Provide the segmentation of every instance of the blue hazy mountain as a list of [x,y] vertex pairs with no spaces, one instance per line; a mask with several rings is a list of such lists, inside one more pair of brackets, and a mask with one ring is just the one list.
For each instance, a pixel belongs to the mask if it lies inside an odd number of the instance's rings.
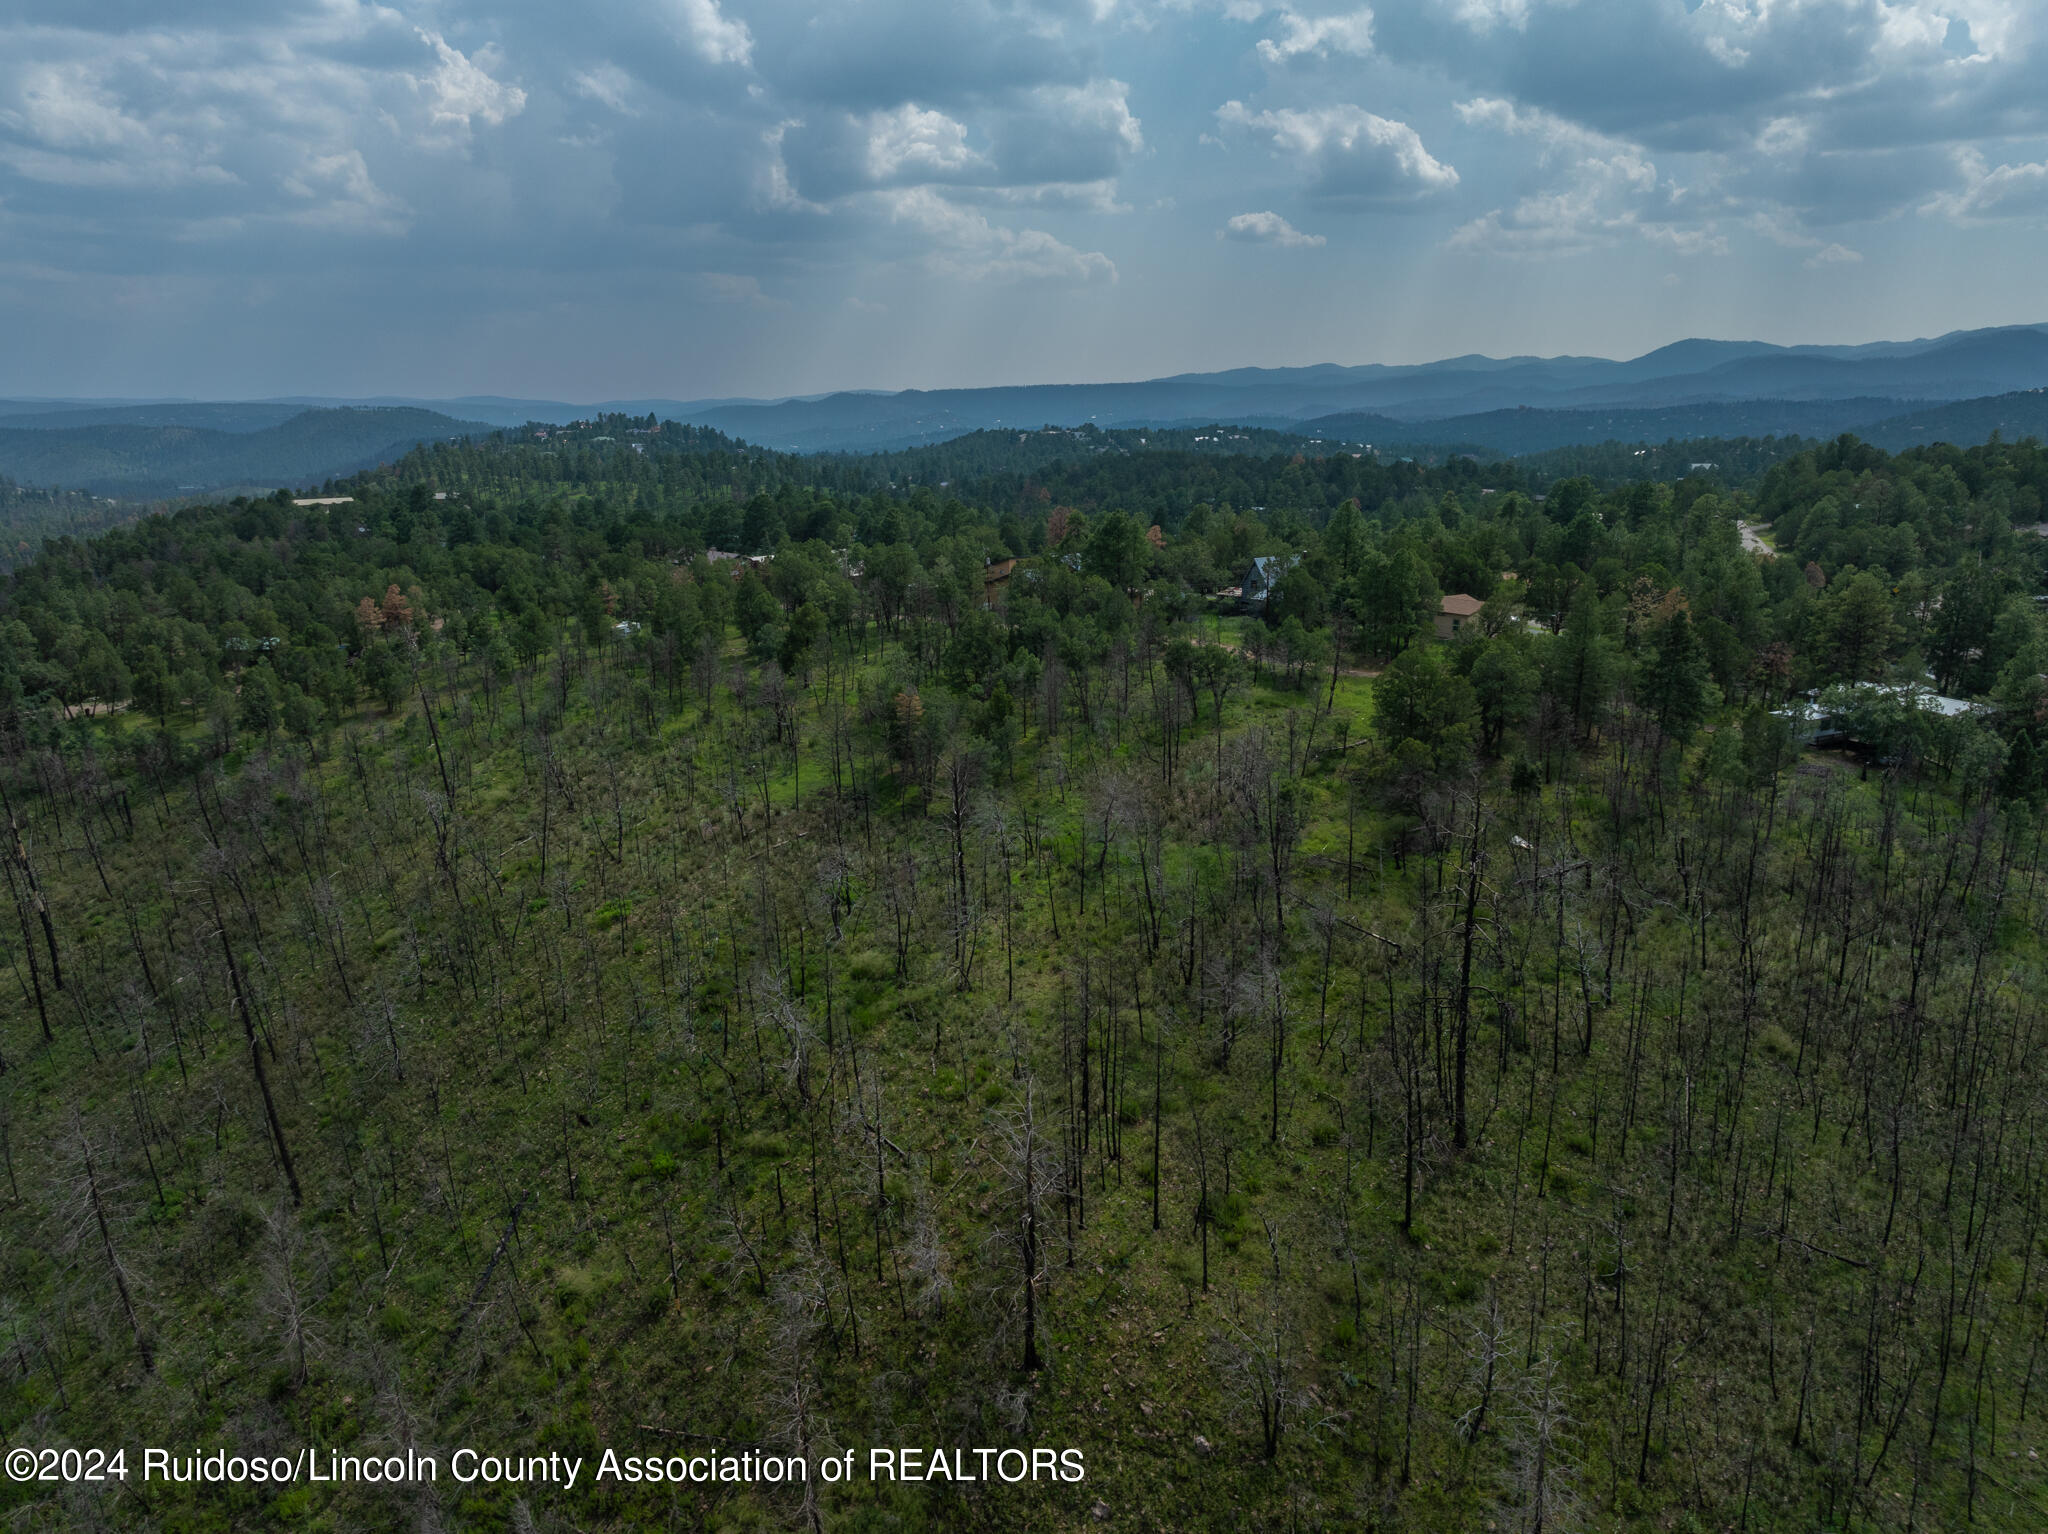
[[[971,430],[1066,425],[1142,426],[1221,421],[1315,431],[1328,416],[1369,413],[1412,425],[1431,422],[1433,440],[1469,440],[1442,429],[1442,422],[1524,407],[1556,412],[1698,410],[1702,435],[1732,434],[1707,406],[1777,404],[1730,412],[1743,434],[1808,434],[1818,417],[1854,424],[1899,414],[1911,406],[2000,395],[2048,385],[2048,327],[2026,326],[1957,333],[1927,340],[1846,347],[1785,347],[1759,342],[1684,341],[1623,362],[1584,357],[1526,358],[1459,357],[1422,365],[1243,369],[1124,383],[839,394],[777,402],[699,402],[656,411],[782,450],[870,451],[935,441]],[[1592,422],[1559,422],[1558,442],[1585,440]],[[1817,412],[1790,406],[1855,402]]]
[[[184,446],[198,466],[166,471],[178,484],[262,482],[258,466],[313,463],[311,457],[273,455],[268,432],[315,430],[291,424],[307,412],[416,410],[434,413],[447,426],[422,427],[422,435],[578,419],[612,411],[702,425],[769,447],[796,452],[872,452],[919,446],[976,431],[1083,425],[1161,427],[1227,422],[1346,440],[1475,442],[1513,453],[1604,440],[1663,440],[1671,436],[1827,435],[1958,402],[1999,399],[2048,386],[2048,325],[2020,325],[1849,347],[1689,339],[1628,359],[1464,355],[1422,364],[1241,368],[1128,382],[899,391],[850,391],[775,399],[615,399],[589,403],[493,396],[433,400],[391,396],[358,401],[312,396],[245,402],[0,400],[0,428],[10,433],[194,430],[244,438],[240,460],[222,444]],[[36,483],[101,484],[136,454],[175,454],[169,440],[76,436],[34,452],[19,443],[0,452],[0,472]],[[340,432],[352,445],[340,457],[375,460],[377,449]],[[1956,430],[1992,411],[1950,416]],[[318,469],[322,475],[350,466],[339,459]]]
[[70,404],[23,409],[14,402],[0,403],[0,427],[11,430],[71,430],[101,426],[184,427],[231,433],[252,433],[275,427],[305,412],[306,406],[277,402],[247,402],[213,403],[177,401],[150,403]]
[[1517,407],[1432,420],[1402,420],[1383,414],[1343,413],[1298,423],[1295,432],[1334,443],[1397,447],[1421,445],[1464,445],[1514,457],[1564,446],[1744,437],[1831,438],[1847,431],[1865,435],[1900,414],[1899,400],[1867,396],[1848,400],[1710,402],[1642,409],[1596,407],[1569,409]]

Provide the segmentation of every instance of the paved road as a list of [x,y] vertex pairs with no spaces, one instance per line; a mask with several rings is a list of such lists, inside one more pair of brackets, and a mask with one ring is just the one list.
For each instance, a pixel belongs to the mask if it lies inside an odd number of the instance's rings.
[[1771,547],[1760,535],[1757,526],[1744,522],[1738,521],[1738,528],[1744,550],[1754,554],[1774,555],[1775,551]]

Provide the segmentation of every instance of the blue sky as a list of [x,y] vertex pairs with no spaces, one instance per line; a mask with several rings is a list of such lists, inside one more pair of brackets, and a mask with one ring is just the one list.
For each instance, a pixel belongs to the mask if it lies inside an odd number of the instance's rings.
[[1840,343],[2048,319],[2039,251],[2048,214],[2048,6],[2028,0],[1395,0],[1358,7],[1191,0],[614,0],[600,7],[508,0],[191,0],[0,0],[0,377],[4,395],[518,394],[582,400],[1133,378],[1241,365],[1422,360],[1465,352],[1633,354],[1687,335]]

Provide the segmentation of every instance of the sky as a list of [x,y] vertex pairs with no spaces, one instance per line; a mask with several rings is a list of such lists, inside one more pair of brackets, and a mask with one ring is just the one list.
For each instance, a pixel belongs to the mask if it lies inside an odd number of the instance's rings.
[[1270,5],[1258,0],[610,0],[599,6],[534,0],[0,0],[0,395],[246,398],[290,395],[677,399],[1142,378],[1239,366],[1422,361],[1464,353],[1629,356],[1686,336],[1840,344],[2048,319],[2040,251],[2048,206],[2048,5],[2029,0],[1392,0],[1365,6]]

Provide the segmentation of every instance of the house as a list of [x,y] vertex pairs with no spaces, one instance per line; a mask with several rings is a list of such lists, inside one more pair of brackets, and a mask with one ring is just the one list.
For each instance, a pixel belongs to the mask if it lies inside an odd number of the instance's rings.
[[983,575],[984,606],[992,609],[1003,605],[1006,585],[1015,572],[1018,561],[1014,557],[986,562]]
[[1447,640],[1452,638],[1468,623],[1477,617],[1484,605],[1481,600],[1467,594],[1459,593],[1442,596],[1435,620],[1435,629],[1438,638]]
[[1773,714],[1790,725],[1797,744],[1807,747],[1857,748],[1869,745],[1855,736],[1852,712],[1857,704],[1887,699],[1907,709],[1947,719],[1970,716],[1985,717],[1994,712],[1989,706],[1935,693],[1925,686],[1863,683],[1830,690],[1825,703],[1821,691],[1809,692]]
[[1239,596],[1245,605],[1254,609],[1261,608],[1281,579],[1298,561],[1299,555],[1263,556],[1254,559],[1239,585]]
[[740,581],[749,570],[760,569],[772,562],[773,555],[748,555],[709,547],[705,557],[714,567],[721,563],[730,563],[731,580]]

